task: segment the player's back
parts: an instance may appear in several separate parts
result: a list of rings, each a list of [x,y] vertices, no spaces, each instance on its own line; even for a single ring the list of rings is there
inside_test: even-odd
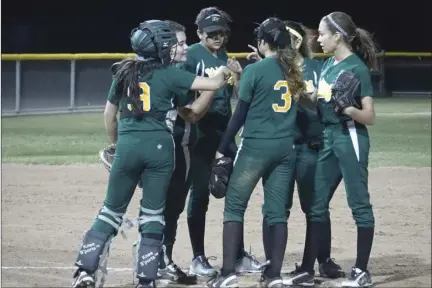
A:
[[[292,137],[296,120],[297,104],[295,103],[290,91],[282,69],[276,57],[267,57],[260,61],[246,67],[241,81],[247,82],[240,86],[240,89],[249,89],[249,91],[240,91],[240,95],[249,95],[250,104],[246,119],[241,136],[245,138],[277,138]]]
[[[150,131],[165,130],[172,131],[176,115],[174,102],[181,106],[187,105],[189,101],[189,97],[187,93],[195,77],[193,74],[180,70],[174,66],[169,67],[157,69],[148,74],[144,74],[140,75],[139,90],[140,88],[140,102],[144,115],[143,119],[137,119],[132,112],[134,108],[131,98],[115,96],[113,90],[114,82],[111,89],[109,98],[115,102],[117,98],[120,112],[119,127],[118,129],[119,133],[131,131]],[[173,100],[176,96],[176,101]]]

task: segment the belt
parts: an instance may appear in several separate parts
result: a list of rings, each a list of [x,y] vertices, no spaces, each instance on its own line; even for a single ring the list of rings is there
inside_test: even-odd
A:
[[[323,141],[324,140],[320,139],[304,140],[298,139],[300,140],[295,140],[294,143],[296,145],[301,145],[305,144],[311,150],[317,151],[317,152],[323,149]]]

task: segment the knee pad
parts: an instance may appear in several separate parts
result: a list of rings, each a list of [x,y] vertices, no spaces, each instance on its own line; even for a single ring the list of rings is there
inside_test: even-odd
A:
[[[142,234],[150,233],[159,234],[163,234],[164,229],[165,225],[165,221],[163,211],[164,213],[163,209],[156,210],[148,209],[141,207],[140,210],[140,215],[138,219],[139,231]]]
[[[79,251],[77,259],[75,265],[81,269],[93,275],[98,269],[102,259],[105,265],[108,259],[110,243],[113,236],[108,234],[96,231],[96,230],[91,229],[87,231],[84,237],[82,245]]]
[[[161,250],[162,246],[162,241],[141,236],[141,240],[140,240],[138,253],[136,261],[137,261],[136,276],[139,279],[154,281],[157,277],[157,273],[159,265],[160,255]]]
[[[119,213],[111,211],[110,209],[105,206],[103,206],[98,215],[97,218],[98,219],[110,225],[115,229],[116,233],[116,235],[123,221],[123,217],[124,213]]]

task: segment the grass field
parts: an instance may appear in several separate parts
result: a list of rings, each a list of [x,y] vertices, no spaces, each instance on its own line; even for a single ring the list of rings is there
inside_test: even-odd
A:
[[[51,164],[97,163],[98,159],[97,154],[98,150],[110,143],[104,128],[102,113],[38,116],[2,117],[2,162],[6,163]],[[414,99],[382,98],[375,101],[377,120],[375,125],[369,128],[371,136],[371,146],[370,167],[392,166],[431,167],[431,99]]]

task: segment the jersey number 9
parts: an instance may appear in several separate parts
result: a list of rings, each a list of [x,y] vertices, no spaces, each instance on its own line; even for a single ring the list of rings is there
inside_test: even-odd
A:
[[[285,92],[284,93],[282,89],[281,99],[283,100],[283,105],[279,105],[275,103],[272,104],[272,107],[275,112],[282,113],[286,113],[291,107],[292,102],[291,93],[289,89],[287,81],[278,80],[274,86],[274,90],[281,90],[281,88],[284,88]]]
[[[140,95],[140,100],[142,104],[143,110],[143,111],[147,112],[150,111],[151,107],[150,98],[150,89],[149,85],[145,82],[140,82],[139,85],[140,89],[142,89],[142,93]],[[130,111],[131,111],[134,109],[133,105],[129,104],[127,106]]]

